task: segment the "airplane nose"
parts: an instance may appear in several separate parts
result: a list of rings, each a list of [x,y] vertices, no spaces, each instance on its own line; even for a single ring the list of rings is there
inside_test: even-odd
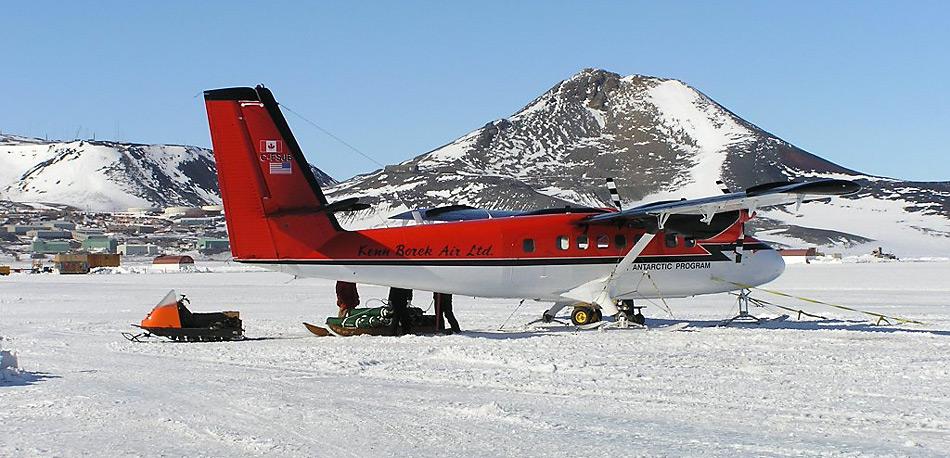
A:
[[[777,250],[767,249],[769,250],[759,250],[752,256],[749,274],[750,275],[749,284],[754,285],[761,285],[772,281],[779,277],[784,271],[785,267],[785,263],[782,257]]]

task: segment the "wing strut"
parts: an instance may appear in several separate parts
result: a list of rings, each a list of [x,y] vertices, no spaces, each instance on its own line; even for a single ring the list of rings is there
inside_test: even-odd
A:
[[[648,232],[643,234],[631,249],[621,260],[616,266],[610,277],[612,278],[627,271],[632,265],[636,259],[644,250],[654,237],[656,233],[650,233]]]
[[[616,315],[619,311],[616,305],[616,301],[612,296],[612,291],[616,277],[628,271],[637,258],[657,234],[648,232],[643,234],[630,250],[620,261],[609,275],[583,284],[560,295],[566,298],[599,305],[605,315]]]

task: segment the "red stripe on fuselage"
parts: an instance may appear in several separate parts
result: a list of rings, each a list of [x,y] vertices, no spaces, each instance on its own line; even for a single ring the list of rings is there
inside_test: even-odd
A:
[[[387,260],[471,261],[486,260],[536,260],[542,264],[544,259],[599,258],[616,259],[625,255],[644,232],[642,228],[612,225],[585,225],[580,222],[589,215],[577,213],[515,217],[338,232],[319,247],[309,247],[304,244],[284,245],[278,258],[269,260],[351,260],[358,261]],[[665,234],[661,231],[642,253],[642,257],[687,256],[709,256],[710,252],[702,244],[735,243],[742,238],[741,224],[748,219],[744,212],[738,220],[721,233],[687,247],[683,236],[677,236],[676,246],[668,246]],[[587,236],[587,249],[580,248],[578,237]],[[558,237],[567,237],[568,249],[561,249]],[[295,215],[277,216],[273,227],[281,227],[280,220]],[[526,246],[533,245],[533,251],[526,251]],[[625,244],[617,244],[621,235]],[[255,258],[243,258],[239,260],[255,261]],[[746,238],[745,243],[753,243],[753,239]]]

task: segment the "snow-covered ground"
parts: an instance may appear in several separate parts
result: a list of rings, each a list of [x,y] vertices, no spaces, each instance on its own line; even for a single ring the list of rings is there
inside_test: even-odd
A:
[[[646,310],[651,325],[687,320],[691,331],[523,332],[518,326],[541,314],[544,304],[456,297],[456,311],[467,333],[455,336],[316,338],[299,325],[303,321],[318,322],[335,311],[332,283],[265,272],[65,276],[24,274],[0,278],[0,329],[4,350],[17,350],[21,373],[0,385],[0,456],[152,455],[187,456],[342,456],[697,455],[712,456],[763,455],[942,455],[950,449],[950,262],[794,265],[770,287],[831,302],[923,320],[926,326],[874,327],[856,315],[811,305],[805,308],[838,320],[724,328],[708,326],[733,314],[734,299],[724,295],[669,301],[675,319],[654,305]],[[190,296],[194,310],[240,309],[250,341],[228,343],[129,343],[120,336],[172,287]],[[382,288],[363,287],[364,303],[385,294]],[[431,297],[419,291],[414,304],[427,308]],[[791,306],[791,301],[759,294],[760,298]],[[496,330],[512,314],[504,331]]]

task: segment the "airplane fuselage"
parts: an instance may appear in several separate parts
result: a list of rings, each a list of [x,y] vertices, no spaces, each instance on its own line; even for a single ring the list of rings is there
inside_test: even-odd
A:
[[[613,225],[584,225],[580,222],[590,214],[575,213],[504,218],[339,232],[320,247],[277,259],[237,259],[245,262],[303,277],[312,277],[481,297],[524,298],[552,301],[565,300],[561,295],[575,286],[609,275],[621,259],[644,233],[642,228]],[[683,297],[736,290],[735,283],[758,285],[772,280],[782,273],[785,265],[780,255],[762,242],[742,235],[742,218],[716,236],[703,240],[694,240],[672,233],[659,232],[629,270],[618,273],[612,296],[618,299]]]

